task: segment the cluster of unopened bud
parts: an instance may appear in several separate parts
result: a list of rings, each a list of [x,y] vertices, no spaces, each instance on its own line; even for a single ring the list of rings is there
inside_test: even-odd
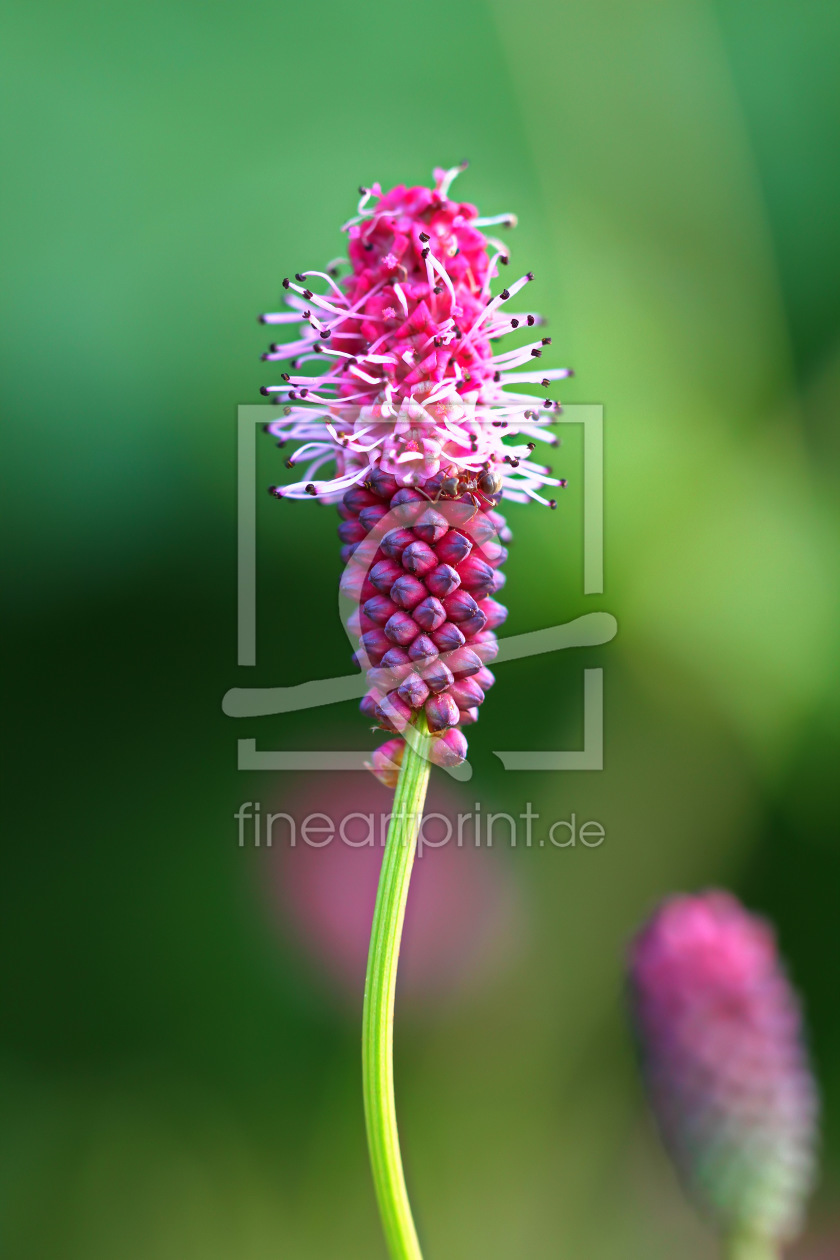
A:
[[[476,478],[464,479],[444,469],[421,486],[400,488],[392,476],[377,468],[364,483],[347,491],[339,508],[342,557],[348,564],[343,589],[359,600],[349,624],[361,644],[356,660],[367,669],[370,688],[359,707],[382,728],[400,734],[422,709],[432,741],[429,756],[436,764],[453,767],[465,759],[467,745],[461,728],[477,720],[480,706],[495,679],[488,666],[499,650],[495,630],[507,617],[507,609],[494,598],[505,582],[500,567],[508,554],[502,542],[511,539],[503,517],[495,511],[494,496],[483,493]],[[386,746],[378,757],[385,765],[397,750]],[[357,567],[352,560],[367,539],[364,558]],[[441,491],[458,492],[447,498]]]

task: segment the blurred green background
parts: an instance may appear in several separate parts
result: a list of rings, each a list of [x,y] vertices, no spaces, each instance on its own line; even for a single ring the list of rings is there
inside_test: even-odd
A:
[[[461,880],[447,905],[447,924],[467,952],[485,918],[494,959],[437,1000],[448,964],[429,959],[426,991],[397,1012],[398,1101],[413,1199],[430,1260],[559,1256],[585,1260],[702,1260],[716,1255],[713,1236],[683,1201],[644,1111],[623,1014],[622,950],[641,917],[668,891],[724,883],[774,920],[807,1011],[825,1102],[823,1175],[801,1257],[839,1255],[840,1143],[840,953],[838,949],[836,536],[840,383],[840,8],[812,0],[634,0],[341,4],[12,0],[4,6],[3,392],[9,814],[2,910],[6,972],[1,1067],[3,1254],[15,1260],[247,1260],[384,1256],[365,1159],[358,1056],[361,993],[335,979],[314,918],[291,925],[295,875],[280,853],[238,848],[233,813],[242,800],[387,803],[373,779],[237,773],[237,735],[269,748],[374,746],[353,705],[237,724],[219,709],[228,687],[298,682],[347,670],[347,643],[337,617],[338,548],[332,511],[259,497],[259,666],[236,669],[235,409],[265,382],[256,312],[277,307],[281,276],[338,255],[358,183],[425,182],[433,165],[472,160],[456,191],[488,212],[517,211],[511,271],[536,271],[535,303],[552,321],[554,361],[577,369],[561,398],[606,406],[606,594],[581,595],[581,437],[568,427],[557,465],[571,482],[556,513],[514,507],[507,592],[513,633],[605,608],[620,622],[613,644],[506,665],[471,741],[474,782],[448,791],[453,805],[601,821],[607,837],[600,849],[484,849],[470,859],[482,897]],[[493,748],[581,746],[583,667],[605,669],[606,751],[603,773],[501,774]],[[281,457],[267,437],[260,449],[260,484],[282,479]],[[350,904],[357,887],[342,874],[326,907]]]

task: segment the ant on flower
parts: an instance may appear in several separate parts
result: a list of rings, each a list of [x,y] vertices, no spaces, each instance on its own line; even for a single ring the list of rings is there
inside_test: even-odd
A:
[[[436,497],[430,501],[436,503],[442,499],[456,499],[466,494],[477,510],[482,506],[477,496],[481,495],[487,499],[493,499],[501,493],[503,486],[502,478],[486,464],[480,472],[470,471],[445,475],[440,481]]]

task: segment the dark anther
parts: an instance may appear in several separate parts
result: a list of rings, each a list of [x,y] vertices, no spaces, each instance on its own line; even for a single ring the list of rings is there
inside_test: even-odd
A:
[[[427,247],[421,251],[421,258],[426,259],[430,252],[429,248]]]
[[[359,194],[362,196],[366,195],[370,191],[364,186],[360,185],[358,189]]]
[[[262,386],[264,387],[260,387],[260,394],[264,396],[269,396],[270,391],[268,387]]]
[[[548,501],[548,505],[550,509],[555,510],[557,506],[557,501],[552,499]]]
[[[263,324],[267,322],[264,314],[257,316],[258,323]]]
[[[529,282],[534,280],[534,274],[533,272],[530,272],[526,273],[526,278]]]
[[[542,343],[543,345],[547,345],[551,344],[551,337],[544,337],[546,338],[542,338]]]
[[[312,348],[314,353],[322,353],[322,347],[320,342],[314,343]]]
[[[290,281],[287,277],[282,280],[282,287],[287,290],[290,286]]]
[[[294,460],[290,457],[285,461],[285,465],[288,469],[292,469],[294,466]]]
[[[273,497],[278,498],[282,497],[282,489],[278,486],[268,486],[268,493]]]
[[[277,441],[276,445],[278,449],[284,449],[287,443],[288,442],[284,439]]]
[[[510,319],[511,327],[515,329],[519,326],[519,320],[515,318]]]
[[[303,313],[303,318],[307,320],[311,320],[311,310],[307,309]]]
[[[299,393],[299,398],[303,399],[307,396],[309,391],[308,388],[302,388]]]
[[[363,244],[363,248],[367,251],[371,251],[374,247],[372,242],[366,241]]]
[[[421,232],[419,235],[419,239],[425,244],[430,240],[430,236],[426,233]]]
[[[308,300],[313,297],[313,292],[308,289],[303,289],[303,296]]]
[[[283,411],[284,416],[288,416],[292,414],[292,410],[289,406],[284,406]]]
[[[285,373],[281,373],[281,379],[285,381],[285,382],[289,382],[290,380],[290,376],[289,374],[284,372]]]
[[[493,381],[498,384],[501,380],[501,374],[499,371],[495,371],[493,377]]]
[[[550,385],[550,380],[546,378],[541,381],[541,386],[544,388],[548,388]]]
[[[317,489],[313,483],[309,483],[305,488],[307,494],[313,495],[317,495]]]
[[[535,323],[535,317],[532,315],[527,315],[527,322],[528,326],[533,326]]]
[[[535,348],[531,350],[531,357],[541,357],[542,351],[539,349]]]
[[[508,256],[502,255],[499,258],[499,263],[505,266],[509,265],[510,260]]]
[[[510,296],[510,291],[506,288],[501,291],[500,297],[503,301],[508,300]]]
[[[296,400],[297,396],[295,392],[294,391],[290,391],[287,397],[291,400]]]
[[[443,285],[435,285],[432,292],[436,295],[440,295],[443,291]]]
[[[511,458],[510,463],[512,468],[517,468],[520,461],[516,458]]]
[[[299,283],[303,283],[305,279],[304,275],[300,273],[295,273],[295,278]]]
[[[528,451],[533,451],[536,447],[536,443],[532,442],[527,443],[527,445]]]
[[[328,340],[331,336],[331,330],[327,328],[327,329],[320,329],[320,335],[323,340]]]

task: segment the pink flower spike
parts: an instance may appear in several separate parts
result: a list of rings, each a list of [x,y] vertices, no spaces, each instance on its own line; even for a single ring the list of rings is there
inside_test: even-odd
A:
[[[494,628],[503,623],[507,610],[493,598],[504,581],[498,570],[511,534],[497,509],[501,499],[555,506],[550,489],[565,484],[532,457],[537,442],[557,443],[550,431],[558,404],[527,391],[568,375],[567,368],[535,368],[551,339],[535,336],[542,319],[522,300],[534,277],[530,271],[505,285],[499,273],[509,254],[481,230],[494,224],[515,225],[513,214],[480,218],[474,205],[451,198],[451,185],[463,167],[435,171],[435,187],[364,188],[356,215],[346,223],[348,262],[284,278],[287,310],[262,317],[267,324],[295,324],[289,343],[273,345],[266,359],[287,365],[278,382],[263,387],[263,393],[283,408],[283,416],[266,427],[281,445],[298,444],[286,464],[299,468],[298,481],[273,490],[275,497],[317,500],[338,505],[344,570],[341,592],[363,604],[363,613],[352,617],[353,631],[361,632],[360,664],[375,671],[394,646],[408,650],[419,637],[454,660],[442,660],[423,681],[435,694],[432,712],[455,722],[475,708],[461,687],[462,711],[446,690],[452,679],[465,679],[496,654]],[[503,337],[518,328],[535,330],[522,346],[505,351]],[[422,696],[423,688],[402,678],[398,700]],[[389,715],[380,704],[378,715],[387,727],[403,722],[403,714]]]
[[[795,1236],[813,1176],[817,1107],[816,1089],[803,1043],[799,1003],[780,962],[771,925],[747,912],[732,895],[712,890],[695,896],[677,896],[663,903],[631,946],[629,968],[632,1004],[649,1097],[664,1140],[690,1193],[708,1210],[724,1234],[754,1236],[776,1247]]]

